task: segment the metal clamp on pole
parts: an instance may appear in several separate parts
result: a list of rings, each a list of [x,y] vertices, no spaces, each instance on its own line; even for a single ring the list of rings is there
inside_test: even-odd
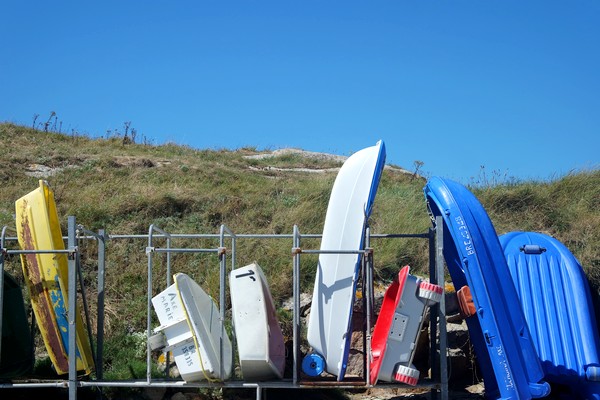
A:
[[[104,240],[105,238],[104,234],[97,233],[87,229],[84,225],[80,224],[77,225],[76,234],[77,239],[86,237],[92,238],[96,240]]]
[[[302,253],[302,249],[299,247],[292,247],[291,254],[292,252],[292,256],[295,256]]]
[[[146,255],[149,255],[150,253],[154,252],[156,248],[153,246],[147,246],[145,250]]]
[[[76,256],[79,251],[78,246],[73,246],[68,249],[68,257],[70,260],[74,260]]]
[[[218,250],[218,256],[221,257],[226,255],[227,253],[227,247],[219,247]]]

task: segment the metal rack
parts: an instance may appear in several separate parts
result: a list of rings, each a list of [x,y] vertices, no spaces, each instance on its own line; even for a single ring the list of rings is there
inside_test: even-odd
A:
[[[103,230],[92,232],[77,224],[72,215],[68,220],[67,250],[57,251],[28,251],[7,249],[6,244],[17,239],[6,236],[7,228],[2,229],[0,256],[0,332],[2,328],[4,266],[7,255],[33,253],[68,253],[68,281],[69,294],[77,291],[77,276],[80,270],[80,250],[77,245],[79,240],[94,240],[98,242],[97,275],[98,294],[97,301],[98,314],[96,332],[96,380],[82,380],[77,377],[75,354],[75,313],[77,296],[69,296],[68,312],[69,332],[69,379],[44,382],[17,382],[0,384],[0,390],[10,388],[39,388],[43,387],[68,388],[70,400],[77,399],[77,387],[119,387],[142,388],[155,387],[188,388],[242,388],[256,390],[256,399],[260,399],[269,388],[294,388],[319,389],[335,387],[343,389],[370,388],[397,388],[406,386],[398,384],[384,384],[370,385],[371,322],[373,315],[373,259],[375,252],[371,242],[382,239],[421,238],[429,241],[429,267],[430,281],[443,286],[444,270],[443,251],[443,222],[441,218],[436,219],[436,228],[420,234],[373,234],[366,230],[364,250],[341,251],[302,248],[302,239],[322,237],[315,234],[301,234],[298,227],[294,226],[292,234],[236,234],[223,224],[218,234],[171,234],[151,224],[147,235],[109,235]],[[151,360],[150,341],[147,341],[146,376],[145,380],[109,381],[103,380],[103,358],[104,348],[106,248],[107,241],[124,240],[147,240],[145,251],[148,260],[147,285],[147,339],[152,333],[152,319],[153,270],[156,254],[166,254],[166,286],[171,285],[171,258],[173,254],[182,253],[206,254],[217,256],[219,264],[219,309],[222,334],[225,335],[226,305],[226,276],[229,271],[236,268],[236,246],[238,241],[248,239],[276,239],[291,240],[293,291],[293,314],[292,318],[293,334],[293,367],[291,379],[253,383],[235,380],[216,383],[210,382],[187,383],[180,380],[156,379],[151,376]],[[325,380],[304,380],[300,372],[300,348],[301,334],[300,301],[301,254],[339,253],[362,254],[362,273],[363,305],[365,313],[364,348],[364,380],[333,382]],[[447,341],[444,296],[441,302],[431,308],[430,329],[430,363],[432,367],[432,378],[420,381],[418,387],[430,388],[433,398],[448,399]],[[179,239],[210,239],[219,243],[212,248],[196,248],[174,247],[172,242]],[[160,239],[163,247],[156,246]],[[223,347],[221,343],[220,352],[222,359]],[[83,291],[83,282],[80,278],[80,285]]]

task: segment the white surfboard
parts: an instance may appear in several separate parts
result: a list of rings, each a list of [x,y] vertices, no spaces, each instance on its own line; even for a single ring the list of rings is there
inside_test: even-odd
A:
[[[175,283],[152,299],[152,303],[161,325],[154,332],[163,332],[168,346],[164,349],[172,351],[178,369],[183,379],[187,382],[193,382],[205,380],[225,380],[230,377],[232,368],[232,349],[231,342],[226,334],[222,336],[218,310],[213,300],[198,284],[185,274],[179,273],[174,276]],[[223,341],[223,361],[220,357],[220,345]],[[223,371],[220,370],[223,363]]]
[[[316,353],[323,357],[326,371],[337,376],[338,381],[344,378],[348,356],[350,339],[350,327],[356,282],[361,258],[359,254],[321,254],[317,268],[307,335],[308,342]],[[362,150],[349,157],[340,169],[333,186],[325,219],[321,250],[359,250],[363,248],[363,240],[366,223],[369,216],[385,161],[385,145],[380,140],[376,145]],[[305,373],[312,374],[305,369]]]
[[[233,322],[235,330],[240,364],[243,377],[245,381],[256,381],[265,380],[276,377],[282,379],[285,366],[285,355],[284,338],[277,317],[272,297],[265,277],[259,265],[255,263],[232,270],[230,274],[230,288]]]

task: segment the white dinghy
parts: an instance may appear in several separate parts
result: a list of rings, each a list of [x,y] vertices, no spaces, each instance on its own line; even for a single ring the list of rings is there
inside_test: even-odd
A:
[[[279,325],[273,300],[265,277],[259,265],[254,263],[243,267],[232,270],[230,274],[230,288],[233,322],[235,330],[240,364],[243,377],[245,381],[258,381],[276,377],[282,379],[285,365],[285,351],[283,334]]]
[[[303,363],[303,371],[310,376],[318,376],[323,368],[328,372],[337,376],[338,382],[344,378],[349,351],[350,337],[350,327],[356,284],[361,258],[359,254],[320,254],[318,263],[308,326],[307,338],[315,353],[309,355]],[[339,171],[333,186],[326,215],[321,245],[321,250],[333,251],[338,250],[354,251],[363,249],[363,241],[366,224],[369,217],[385,161],[385,145],[380,140],[376,145],[359,151],[347,159]]]
[[[230,377],[232,368],[232,344],[226,333],[222,335],[221,325],[219,319],[219,312],[212,298],[193,280],[187,274],[179,273],[174,276],[175,283],[152,299],[152,303],[159,320],[161,326],[155,329],[155,333],[163,333],[166,344],[165,351],[172,351],[176,364],[183,379],[187,382],[195,382],[205,380],[225,380]],[[221,361],[220,350],[221,341],[223,346],[223,358]]]

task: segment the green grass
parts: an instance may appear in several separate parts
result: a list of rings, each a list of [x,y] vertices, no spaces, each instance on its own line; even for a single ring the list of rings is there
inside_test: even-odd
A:
[[[57,169],[47,179],[54,191],[64,234],[68,215],[75,215],[79,223],[92,230],[105,229],[110,234],[146,234],[151,223],[173,233],[217,233],[221,224],[225,224],[236,233],[292,233],[293,225],[298,225],[302,233],[320,233],[336,172],[306,173],[279,170],[266,167],[329,169],[339,167],[339,163],[291,154],[264,160],[247,159],[243,156],[261,153],[252,147],[238,150],[200,150],[174,144],[159,145],[125,144],[119,138],[101,139],[42,132],[11,124],[0,124],[0,225],[14,226],[14,201],[37,187],[39,178],[25,175],[34,163]],[[489,213],[499,234],[514,230],[533,230],[549,233],[565,243],[582,263],[597,294],[600,284],[600,170],[566,175],[550,182],[487,181],[471,188]],[[146,287],[147,261],[145,240],[112,240],[108,242],[106,289],[106,375],[122,378],[138,376],[141,359],[131,348],[129,335],[146,329]],[[387,168],[383,173],[370,224],[372,233],[426,233],[431,225],[422,193],[425,180]],[[275,300],[279,305],[291,295],[291,239],[256,240],[246,239],[238,241],[238,266],[256,261],[262,266],[269,281]],[[427,240],[419,239],[374,239],[376,277],[382,283],[389,282],[403,265],[410,264],[414,273],[425,274],[428,266]],[[173,272],[186,272],[199,282],[214,298],[218,298],[218,261],[215,255],[173,255]],[[83,266],[94,321],[96,283],[95,242],[81,242]],[[302,291],[311,291],[317,257],[302,255]],[[156,255],[153,284],[156,292],[165,287],[165,257]],[[183,247],[217,247],[215,240],[179,239],[172,245]],[[8,270],[19,276],[19,260],[13,257],[7,264]],[[305,248],[319,248],[319,241],[305,239],[301,245]]]

